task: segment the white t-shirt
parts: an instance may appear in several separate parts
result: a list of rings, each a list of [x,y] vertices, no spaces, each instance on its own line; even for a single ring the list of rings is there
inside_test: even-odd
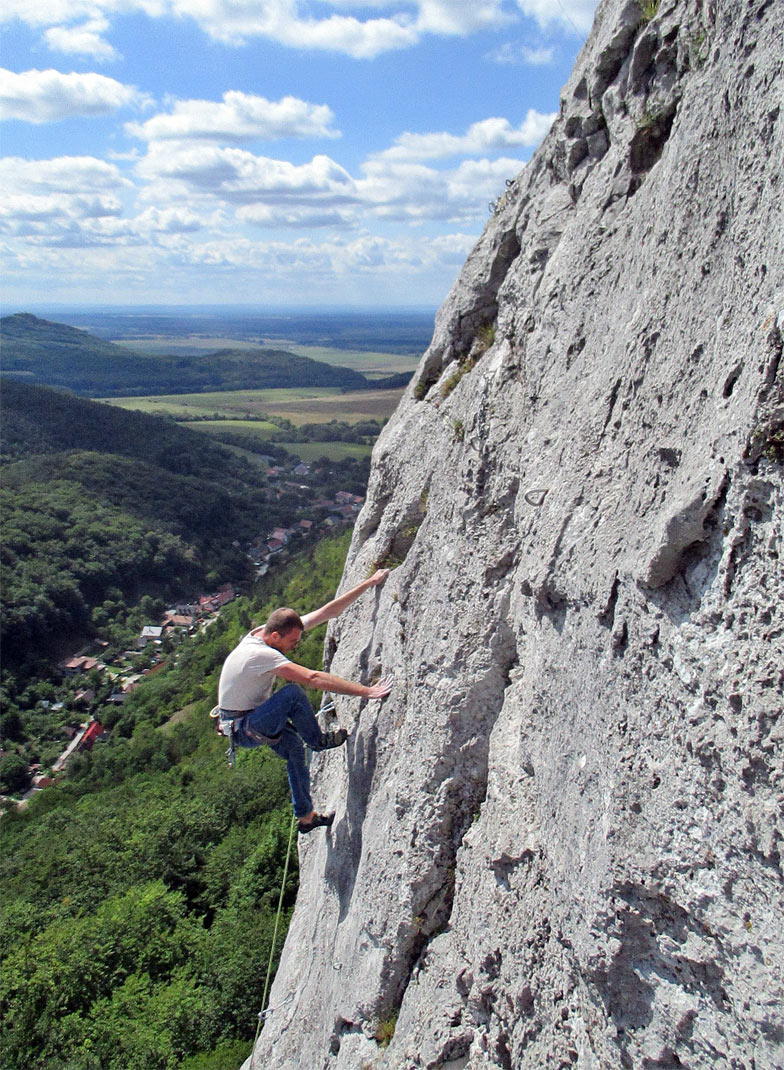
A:
[[[248,633],[226,659],[220,676],[218,698],[221,709],[239,712],[251,710],[267,700],[272,693],[275,681],[274,669],[290,663],[286,656],[264,642],[263,638]]]

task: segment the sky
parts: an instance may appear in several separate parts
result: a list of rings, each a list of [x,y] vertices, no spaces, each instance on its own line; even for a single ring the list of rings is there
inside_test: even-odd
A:
[[[560,91],[589,30],[597,0],[4,0],[0,12],[0,249],[3,313],[46,304],[315,306],[366,308],[439,306],[488,219],[488,206],[531,157],[558,112]]]

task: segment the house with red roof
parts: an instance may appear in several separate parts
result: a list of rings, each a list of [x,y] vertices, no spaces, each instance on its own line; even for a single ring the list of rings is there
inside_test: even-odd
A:
[[[100,722],[96,721],[92,721],[89,725],[81,741],[79,750],[91,750],[95,742],[103,736],[104,728]]]

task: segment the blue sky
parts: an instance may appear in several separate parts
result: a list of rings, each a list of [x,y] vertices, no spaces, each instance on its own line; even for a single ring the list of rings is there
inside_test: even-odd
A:
[[[559,107],[559,92],[590,27],[597,0],[3,0],[2,22],[0,220],[4,311],[42,304],[255,304],[269,306],[438,306],[488,218],[488,204],[533,154]]]

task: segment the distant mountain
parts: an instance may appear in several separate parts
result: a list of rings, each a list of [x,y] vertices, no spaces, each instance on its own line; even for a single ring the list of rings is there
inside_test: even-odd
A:
[[[1,361],[4,375],[34,383],[63,388],[83,396],[141,396],[151,394],[310,386],[327,386],[345,389],[365,389],[378,386],[358,372],[275,349],[240,350],[224,349],[213,353],[190,356],[145,355],[97,338],[80,329],[40,319],[27,312],[0,318]]]

